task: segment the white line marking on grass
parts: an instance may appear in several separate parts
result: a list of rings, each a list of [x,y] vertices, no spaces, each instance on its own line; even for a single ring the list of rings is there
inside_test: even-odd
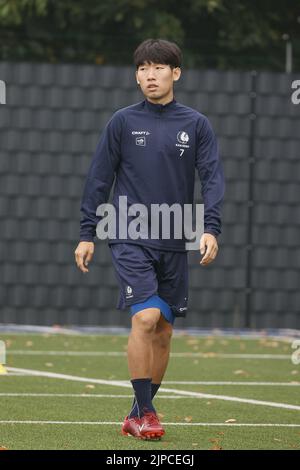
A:
[[[257,405],[268,406],[285,409],[298,410],[300,411],[300,406],[282,403],[265,401],[250,399],[221,395],[206,394],[197,392],[179,390],[170,388],[160,387],[160,392],[172,393],[173,394],[201,398],[205,398],[244,403]],[[102,379],[88,378],[49,372],[28,369],[12,368],[7,369],[16,372],[29,372],[36,376],[74,381],[94,383],[105,385],[111,385],[123,387],[132,389],[132,385],[128,382],[120,381],[109,381]]]
[[[122,357],[126,356],[127,352],[113,351],[108,352],[104,351],[54,351],[32,350],[11,350],[7,349],[7,355],[30,355],[53,356],[59,356],[100,357],[104,356],[111,357]],[[195,353],[189,352],[182,353],[171,353],[170,356],[173,357],[179,357],[183,358],[187,357],[195,357],[207,359],[216,358],[230,359],[234,358],[241,359],[266,359],[283,360],[290,359],[292,355],[280,354],[229,354],[213,352],[202,353],[200,352]]]
[[[61,351],[29,350],[7,350],[7,354],[16,355],[37,355],[48,356],[46,355],[55,356],[74,356],[76,357],[81,356],[94,357],[103,356],[122,357],[126,356],[126,352],[114,351],[109,352],[101,351]]]
[[[92,398],[124,398],[128,399],[128,398],[132,399],[134,394],[128,395],[124,395],[102,394],[78,394],[80,393],[75,394],[43,393],[0,393],[0,397],[59,397]],[[171,399],[184,399],[190,397],[171,395],[156,395],[156,398]]]
[[[236,427],[300,427],[300,424],[296,424],[268,423],[204,423],[200,422],[194,423],[185,423],[163,422],[162,424],[165,426],[188,426],[186,427],[195,426],[213,426]],[[54,425],[117,425],[121,425],[124,423],[118,422],[90,421],[40,421],[26,420],[22,421],[18,420],[1,420],[0,424],[36,424],[45,425],[49,424]]]
[[[20,376],[22,377],[30,375],[31,374],[21,373],[13,373],[12,372],[5,374],[1,374],[0,377],[0,379],[5,377],[12,376]]]
[[[235,381],[163,381],[163,384],[175,384],[180,385],[178,384],[195,385],[221,385],[219,386],[228,385],[236,385],[257,386],[300,386],[300,382],[249,382],[243,381],[245,382],[239,381],[241,382]]]
[[[292,405],[283,403],[273,402],[243,398],[229,396],[221,395],[208,394],[193,392],[184,391],[178,390],[173,390],[177,394],[184,395],[188,395],[192,397],[204,398],[221,400],[235,402],[251,404],[256,405],[268,406],[273,407],[285,409],[298,410],[300,411],[300,406],[296,405]],[[172,389],[163,388],[162,390],[170,393]]]
[[[234,358],[241,359],[273,359],[277,360],[278,359],[283,360],[290,359],[292,355],[278,354],[237,354],[231,353],[233,354],[210,352],[206,353],[170,353],[175,357],[198,357],[207,359],[214,358],[230,359]]]
[[[85,382],[106,385],[111,385],[123,387],[128,388],[132,388],[131,384],[127,381],[108,380],[102,379],[89,378],[76,376],[50,372],[44,371],[17,368],[7,367],[8,371],[28,373],[33,376],[45,377],[49,378],[62,379],[73,381]]]

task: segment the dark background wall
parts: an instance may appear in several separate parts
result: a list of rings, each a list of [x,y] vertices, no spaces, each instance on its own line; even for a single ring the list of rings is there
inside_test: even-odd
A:
[[[102,129],[113,111],[143,99],[135,85],[133,68],[85,65],[60,65],[0,62],[0,78],[7,84],[7,105],[0,105],[0,322],[45,325],[59,324],[114,325],[129,325],[128,312],[116,310],[118,290],[106,243],[97,241],[95,255],[88,275],[83,275],[74,264],[74,251],[78,243],[80,200],[86,173]],[[190,309],[186,320],[177,320],[176,326],[217,327],[275,327],[296,328],[300,326],[300,269],[300,214],[299,197],[300,153],[300,107],[291,103],[291,82],[299,77],[277,73],[224,72],[209,70],[185,70],[174,94],[177,100],[207,115],[217,133],[226,176],[226,194],[223,211],[223,232],[219,239],[219,253],[215,262],[206,267],[199,267],[199,253],[190,253]],[[200,185],[197,181],[196,196],[200,203]]]

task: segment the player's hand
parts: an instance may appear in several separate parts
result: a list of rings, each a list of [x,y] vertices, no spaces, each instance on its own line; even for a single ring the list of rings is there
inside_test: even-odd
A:
[[[200,262],[201,265],[206,265],[212,262],[215,258],[217,254],[218,250],[218,245],[217,240],[215,236],[209,233],[204,233],[201,238],[200,241],[200,252],[202,256],[204,254]],[[206,253],[205,251],[206,248]]]
[[[87,267],[93,256],[94,250],[94,244],[93,242],[81,241],[78,245],[74,253],[75,253],[75,257],[76,263],[79,269],[84,273],[88,272],[88,271]]]

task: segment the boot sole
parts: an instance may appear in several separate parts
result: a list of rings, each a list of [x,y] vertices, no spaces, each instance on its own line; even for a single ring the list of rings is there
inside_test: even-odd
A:
[[[147,440],[160,440],[161,438],[165,433],[163,430],[161,431],[153,432],[149,431],[144,433],[143,432],[142,439]]]
[[[147,440],[160,440],[161,438],[165,433],[164,431],[154,432],[149,431],[142,435],[138,436],[139,435],[134,435],[123,430],[121,432],[123,436],[133,437],[138,439]]]

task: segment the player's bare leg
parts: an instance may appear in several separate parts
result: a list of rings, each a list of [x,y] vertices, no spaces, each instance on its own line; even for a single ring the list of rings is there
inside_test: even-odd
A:
[[[159,439],[163,436],[165,432],[157,416],[156,411],[152,403],[152,390],[153,350],[153,341],[160,318],[160,309],[156,308],[147,308],[136,313],[132,318],[132,328],[128,342],[128,365],[131,378],[131,382],[134,390],[137,403],[138,417],[132,416],[132,411],[125,419],[122,429],[122,434],[129,434],[142,439]]]
[[[162,314],[159,321],[157,324],[156,329],[153,336],[152,344],[153,358],[152,373],[151,375],[152,379],[152,383],[157,384],[161,383],[168,365],[169,358],[170,352],[170,347],[173,330],[172,324],[165,320]]]
[[[131,379],[152,378],[153,356],[153,341],[157,325],[160,319],[160,310],[156,308],[148,308],[136,313],[132,318],[132,327],[128,342],[128,366]]]

